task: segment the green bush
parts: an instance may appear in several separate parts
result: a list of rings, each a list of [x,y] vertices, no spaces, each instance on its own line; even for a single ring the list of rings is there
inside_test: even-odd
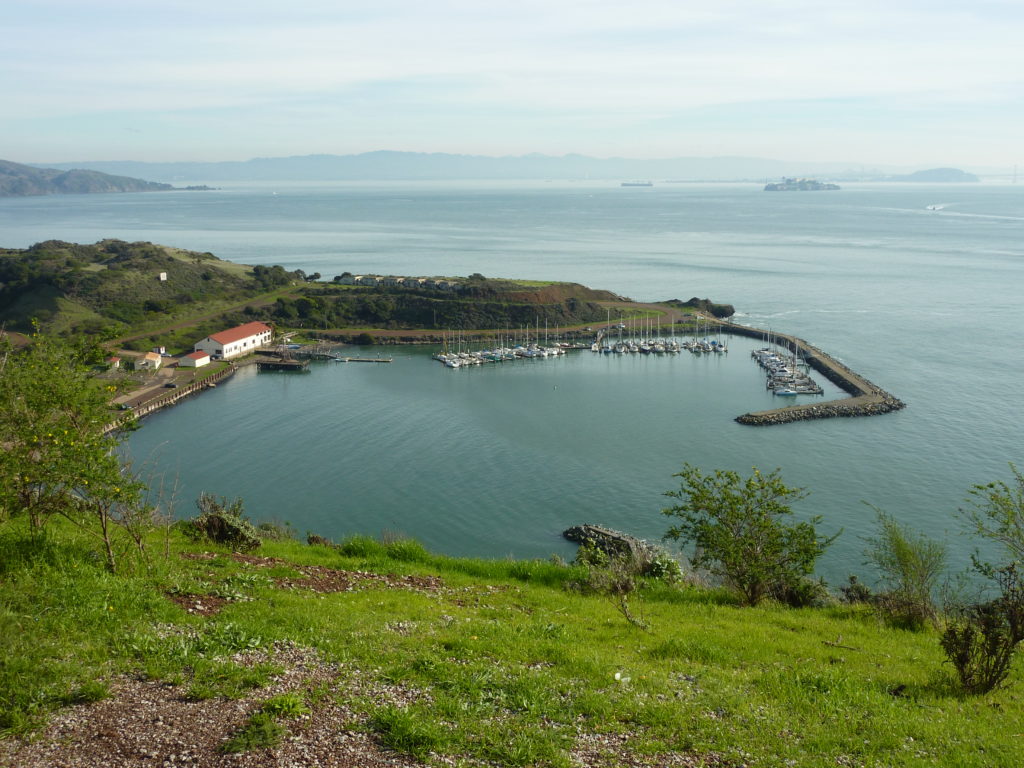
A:
[[[949,661],[953,664],[964,691],[971,694],[985,693],[1001,685],[1008,676],[1016,650],[1024,638],[1024,585],[1014,563],[998,572],[995,576],[1001,592],[1000,598],[987,602],[966,607],[947,626],[940,641]]]
[[[919,630],[938,621],[938,615],[933,598],[933,594],[946,568],[947,549],[945,544],[909,529],[881,511],[877,511],[878,534],[866,539],[870,546],[865,553],[868,559],[880,572],[884,589],[874,596],[872,604],[882,617],[892,625],[913,630]]]
[[[664,495],[681,500],[678,504],[662,510],[663,514],[677,518],[678,522],[666,531],[665,538],[693,543],[695,550],[691,560],[695,568],[705,569],[738,592],[747,605],[757,605],[766,597],[805,588],[800,585],[813,571],[816,560],[837,537],[819,537],[815,527],[821,518],[786,524],[782,518],[793,514],[787,500],[799,500],[806,495],[803,489],[786,486],[779,476],[779,469],[763,475],[756,467],[747,479],[732,471],[715,470],[712,475],[704,475],[699,468],[686,464],[681,472],[673,476],[681,478],[680,489],[667,491]]]
[[[242,499],[237,499],[230,501],[223,497],[218,498],[204,492],[196,502],[201,514],[188,521],[183,530],[193,540],[205,540],[230,547],[233,551],[246,552],[254,550],[261,546],[262,540],[259,532],[242,513]]]

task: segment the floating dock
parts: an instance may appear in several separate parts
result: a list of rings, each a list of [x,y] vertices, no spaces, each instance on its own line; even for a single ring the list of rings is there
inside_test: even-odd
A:
[[[262,359],[256,362],[258,370],[263,371],[303,371],[308,369],[309,360],[284,360]]]

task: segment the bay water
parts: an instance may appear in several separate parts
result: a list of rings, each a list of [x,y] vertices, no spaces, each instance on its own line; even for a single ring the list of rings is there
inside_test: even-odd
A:
[[[641,300],[700,297],[735,305],[739,322],[803,336],[908,404],[902,412],[869,418],[824,420],[761,428],[739,426],[732,417],[774,405],[748,352],[756,342],[732,338],[729,356],[604,356],[587,353],[452,371],[429,359],[432,349],[393,346],[369,351],[395,356],[392,365],[325,363],[300,376],[243,370],[226,384],[147,419],[129,443],[134,457],[179,480],[179,514],[190,515],[200,491],[243,498],[252,518],[283,520],[326,536],[393,531],[416,537],[433,550],[458,555],[537,557],[573,553],[560,530],[588,520],[657,540],[671,521],[659,514],[684,462],[710,469],[780,468],[785,481],[811,491],[795,508],[800,516],[822,515],[822,532],[844,531],[821,562],[820,572],[832,581],[865,570],[863,552],[878,507],[919,530],[948,539],[958,566],[973,548],[955,514],[973,484],[1010,478],[1009,461],[1024,467],[1024,307],[1024,189],[1014,185],[846,184],[837,192],[765,193],[755,184],[658,184],[647,189],[592,182],[232,184],[213,191],[0,199],[0,246],[20,247],[51,238],[86,243],[110,237],[175,245],[250,264],[279,264],[331,277],[344,271],[407,275],[469,275],[574,281]]]

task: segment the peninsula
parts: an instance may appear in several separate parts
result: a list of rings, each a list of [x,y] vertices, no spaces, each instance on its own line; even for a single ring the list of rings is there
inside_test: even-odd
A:
[[[147,181],[131,177],[112,175],[93,170],[79,169],[62,170],[50,168],[41,168],[0,160],[0,197],[15,197],[60,194],[77,194],[168,191],[176,189],[170,184]],[[199,189],[206,187],[193,187]]]
[[[278,337],[285,333],[327,343],[440,343],[457,332],[462,342],[491,340],[512,330],[547,327],[575,346],[589,348],[593,339],[616,333],[624,322],[641,324],[655,335],[717,325],[724,333],[760,338],[764,331],[730,322],[734,307],[697,298],[646,303],[580,284],[488,278],[477,273],[463,278],[355,274],[347,271],[327,281],[319,274],[273,266],[235,264],[207,254],[143,242],[104,240],[89,246],[50,240],[25,249],[0,249],[0,321],[9,331],[29,333],[35,324],[46,333],[91,336],[127,368],[150,369],[150,374],[120,376],[117,403],[141,416],[228,377],[236,364],[223,359],[200,372],[186,357],[196,349],[196,341],[238,327],[261,325]],[[801,420],[886,413],[903,408],[905,404],[800,338],[776,333],[776,339],[851,396],[845,399],[790,406],[738,416],[741,424],[770,425]],[[161,357],[182,356],[183,365],[162,362]]]

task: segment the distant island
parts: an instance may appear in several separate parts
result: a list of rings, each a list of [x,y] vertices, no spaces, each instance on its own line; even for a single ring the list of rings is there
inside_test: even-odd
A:
[[[785,178],[779,182],[767,183],[763,191],[815,191],[840,190],[839,186],[833,183],[824,183],[813,179],[801,178]]]
[[[879,178],[878,181],[897,182],[951,183],[967,183],[978,182],[979,178],[973,174],[954,168],[935,168],[904,175],[895,175]]]
[[[63,194],[78,194],[132,192],[167,191],[177,189],[171,184],[147,181],[132,177],[112,175],[94,170],[76,169],[63,170],[51,168],[41,168],[0,160],[0,197],[12,197]],[[210,189],[204,186],[185,187],[189,190]]]

